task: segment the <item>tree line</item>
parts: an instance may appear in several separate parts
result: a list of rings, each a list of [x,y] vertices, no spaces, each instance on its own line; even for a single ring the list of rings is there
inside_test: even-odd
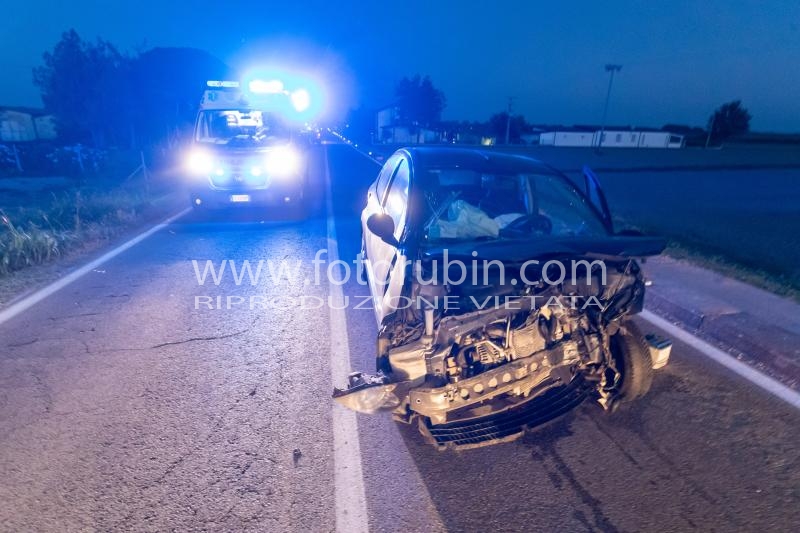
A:
[[[83,39],[72,29],[65,32],[52,50],[43,54],[42,64],[33,70],[33,81],[40,91],[45,110],[54,116],[60,141],[67,143],[86,143],[98,148],[116,147],[133,148],[177,140],[193,123],[202,89],[207,79],[224,78],[231,71],[223,62],[204,51],[190,48],[154,48],[136,53],[122,52],[108,41],[99,38],[93,41]]]
[[[223,79],[231,75],[231,69],[226,64],[205,51],[191,48],[156,48],[134,53],[122,52],[105,39],[85,40],[73,29],[65,32],[52,50],[43,54],[43,64],[33,70],[33,82],[39,88],[46,111],[54,115],[60,139],[67,143],[88,143],[97,148],[115,147],[134,148],[162,143],[173,144],[190,130],[195,117],[201,91],[207,79]],[[428,76],[415,75],[397,80],[392,101],[396,112],[395,125],[408,127],[412,130],[433,129],[445,134],[449,140],[456,135],[469,135],[505,139],[506,131],[510,142],[516,143],[535,128],[521,114],[495,113],[484,122],[442,121],[442,114],[447,102],[444,92],[437,88]],[[739,100],[721,105],[709,119],[706,129],[709,141],[717,142],[748,132],[751,116]],[[374,132],[374,109],[362,108],[351,113],[352,133],[379,141],[380,132]]]
[[[520,143],[524,134],[535,131],[535,125],[527,121],[523,115],[501,111],[491,115],[487,121],[442,121],[441,116],[447,101],[444,92],[435,87],[429,76],[422,76],[418,74],[412,77],[403,77],[395,86],[393,106],[396,110],[395,126],[409,127],[412,131],[422,128],[434,129],[444,134],[448,141],[459,135],[492,137],[501,142],[507,138],[510,143]],[[743,106],[739,99],[724,104],[717,108],[709,118],[705,129],[683,125],[667,124],[661,129],[710,142],[720,142],[747,133],[750,128],[751,115]],[[371,132],[372,136],[380,138],[382,132]],[[357,114],[353,117],[357,123],[359,119]]]

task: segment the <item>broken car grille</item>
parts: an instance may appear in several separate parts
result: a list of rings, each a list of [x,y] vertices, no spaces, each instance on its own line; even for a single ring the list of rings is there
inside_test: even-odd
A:
[[[519,407],[477,420],[436,425],[432,425],[426,420],[426,431],[438,446],[444,448],[464,448],[477,447],[498,440],[510,440],[522,434],[525,430],[540,425],[566,413],[580,404],[587,396],[589,389],[582,377],[578,376],[567,385],[554,388],[531,400]]]

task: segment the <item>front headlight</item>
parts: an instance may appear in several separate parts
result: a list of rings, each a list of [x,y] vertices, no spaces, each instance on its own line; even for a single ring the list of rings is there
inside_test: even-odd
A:
[[[298,89],[290,94],[290,99],[293,106],[296,111],[302,113],[309,109],[311,102],[311,98],[309,92],[305,89]]]
[[[395,393],[397,383],[387,383],[383,375],[372,376],[356,372],[348,376],[348,387],[344,389],[334,388],[333,398],[341,405],[355,411],[367,414],[372,414],[380,410],[396,408],[401,402]]]
[[[193,174],[197,174],[199,175],[206,174],[206,175],[211,173],[213,168],[213,158],[209,153],[201,150],[196,150],[189,153],[187,157],[186,164],[187,169]]]
[[[276,176],[288,176],[297,173],[300,169],[301,164],[300,155],[291,147],[286,146],[284,147],[276,148],[267,154],[265,164],[265,169],[268,174]]]

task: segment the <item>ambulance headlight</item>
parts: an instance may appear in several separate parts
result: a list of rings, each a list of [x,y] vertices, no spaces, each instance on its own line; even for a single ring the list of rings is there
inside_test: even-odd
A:
[[[298,89],[291,93],[290,97],[292,105],[296,111],[301,113],[307,110],[310,107],[311,101],[309,92],[305,89]]]
[[[266,159],[264,168],[268,174],[276,176],[288,176],[296,173],[300,170],[301,162],[300,156],[296,150],[289,146],[276,148],[268,153]]]
[[[212,172],[214,162],[212,156],[207,152],[200,150],[196,150],[189,153],[186,160],[186,166],[190,173],[198,175],[209,174]]]

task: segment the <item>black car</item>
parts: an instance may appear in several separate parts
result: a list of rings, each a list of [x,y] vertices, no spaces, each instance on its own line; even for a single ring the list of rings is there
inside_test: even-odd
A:
[[[627,232],[615,233],[604,196],[594,175],[586,168],[583,191],[566,176],[535,159],[485,150],[419,147],[399,150],[388,159],[367,194],[367,204],[362,214],[362,261],[379,325],[376,375],[354,373],[345,390],[334,390],[334,397],[342,404],[364,413],[391,408],[397,420],[417,423],[423,435],[441,447],[472,447],[514,439],[527,429],[563,413],[591,397],[607,410],[647,393],[654,368],[665,365],[668,352],[653,350],[630,317],[642,309],[645,284],[636,258],[661,253],[664,241]]]

